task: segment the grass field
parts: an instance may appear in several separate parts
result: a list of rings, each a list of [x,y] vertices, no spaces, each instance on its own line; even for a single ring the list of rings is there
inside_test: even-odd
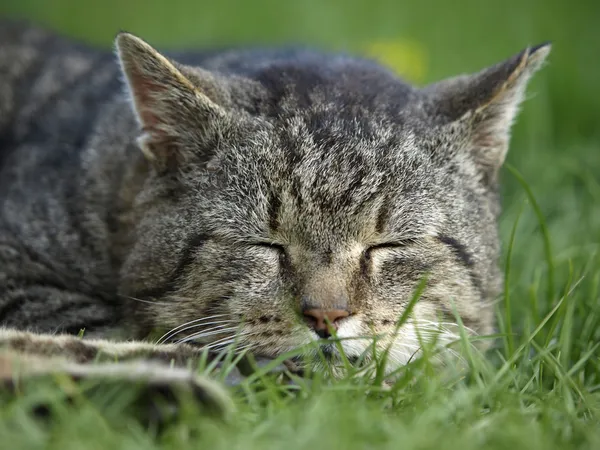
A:
[[[549,64],[532,80],[529,97],[516,124],[507,168],[503,174],[504,213],[501,222],[504,251],[501,263],[508,275],[504,297],[498,306],[499,336],[495,349],[485,357],[471,354],[467,373],[456,370],[434,371],[426,359],[413,362],[392,390],[383,392],[373,388],[365,378],[287,388],[266,380],[235,394],[238,410],[227,424],[186,413],[160,434],[146,429],[121,411],[125,399],[107,396],[75,407],[62,405],[52,425],[34,422],[24,412],[34,397],[24,396],[0,406],[0,448],[89,449],[195,448],[210,449],[384,448],[397,449],[600,449],[600,32],[600,2],[544,0],[456,0],[294,1],[257,0],[212,2],[187,0],[158,1],[2,0],[0,13],[28,17],[99,45],[109,46],[116,31],[123,29],[135,32],[161,47],[239,43],[250,44],[307,43],[326,48],[338,48],[377,55],[407,77],[420,84],[461,72],[473,71],[506,58],[527,45],[552,40],[554,45]]]

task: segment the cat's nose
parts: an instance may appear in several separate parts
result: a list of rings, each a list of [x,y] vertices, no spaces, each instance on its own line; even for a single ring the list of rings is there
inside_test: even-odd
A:
[[[331,309],[327,310],[319,308],[313,308],[309,309],[304,309],[303,313],[305,320],[309,327],[315,331],[320,338],[327,338],[331,336],[331,326],[336,332],[338,328],[340,320],[350,315],[348,311],[341,309]]]

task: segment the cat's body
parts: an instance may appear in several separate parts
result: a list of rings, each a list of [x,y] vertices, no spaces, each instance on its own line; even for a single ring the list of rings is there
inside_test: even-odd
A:
[[[340,338],[380,335],[379,345],[391,346],[391,362],[402,365],[418,352],[423,337],[437,335],[444,344],[453,338],[454,310],[473,332],[486,334],[493,329],[492,306],[502,280],[497,267],[497,173],[507,150],[510,127],[528,79],[548,54],[548,45],[528,50],[479,74],[456,78],[421,89],[409,86],[381,65],[357,58],[306,51],[232,51],[178,55],[177,60],[196,67],[174,64],[135,37],[122,33],[116,42],[131,101],[126,94],[116,56],[80,47],[40,30],[12,24],[0,25],[0,326],[34,331],[77,333],[81,328],[97,336],[117,335],[124,339],[145,339],[157,330],[168,333],[163,341],[205,344],[217,350],[234,342],[270,358],[331,334],[333,326]],[[407,323],[395,334],[395,325],[424,275],[428,283]],[[349,358],[357,358],[370,348],[365,340],[343,340],[342,345]],[[338,350],[328,344],[324,348],[334,361]]]

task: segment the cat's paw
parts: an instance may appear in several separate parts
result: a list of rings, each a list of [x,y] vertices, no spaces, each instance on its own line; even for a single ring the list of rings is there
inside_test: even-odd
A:
[[[187,369],[151,362],[104,363],[100,364],[80,364],[54,359],[34,357],[5,351],[0,353],[0,382],[2,389],[10,392],[11,396],[22,396],[42,385],[50,385],[53,390],[61,392],[61,400],[71,402],[79,398],[91,398],[97,395],[102,396],[102,392],[117,392],[120,397],[125,396],[128,410],[143,422],[159,425],[164,425],[177,417],[187,407],[212,416],[227,419],[234,410],[233,401],[223,386],[212,380],[202,377]],[[47,415],[51,414],[52,406],[42,401],[33,408],[36,414]]]

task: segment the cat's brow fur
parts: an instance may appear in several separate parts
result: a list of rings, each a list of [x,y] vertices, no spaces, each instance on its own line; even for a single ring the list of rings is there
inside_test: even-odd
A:
[[[233,342],[266,356],[276,356],[317,339],[302,318],[301,308],[343,308],[351,314],[339,324],[338,337],[381,336],[380,345],[391,345],[390,359],[396,365],[405,363],[419,351],[421,338],[436,335],[445,344],[456,337],[454,310],[473,333],[488,333],[493,329],[492,306],[503,280],[497,266],[499,248],[496,224],[500,210],[497,191],[498,173],[508,148],[510,128],[530,76],[539,68],[551,47],[542,44],[476,74],[461,76],[421,88],[408,85],[387,68],[362,58],[304,50],[233,50],[162,55],[146,43],[124,32],[116,38],[117,55],[85,48],[37,28],[3,22],[0,35],[0,325],[36,331],[77,333],[81,328],[102,336],[115,329],[126,339],[142,339],[180,326],[167,340],[210,344],[216,351]],[[428,283],[407,324],[394,336],[395,324],[424,275]],[[358,357],[369,348],[365,340],[344,340],[342,344],[349,357]]]

